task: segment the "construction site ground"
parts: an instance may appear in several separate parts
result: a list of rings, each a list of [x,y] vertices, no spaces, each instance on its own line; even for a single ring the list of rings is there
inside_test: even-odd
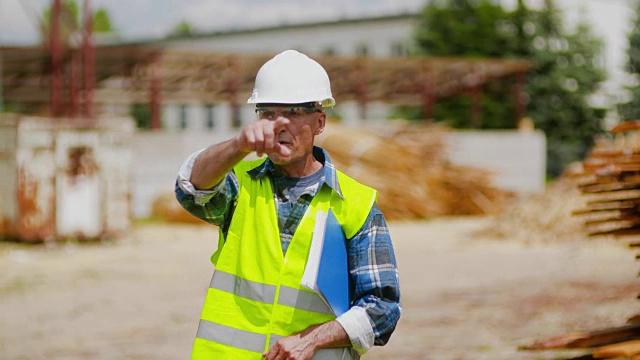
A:
[[[636,255],[621,242],[590,239],[578,242],[525,243],[517,240],[492,238],[484,230],[493,223],[489,217],[454,217],[422,222],[392,222],[390,226],[399,265],[403,302],[402,318],[388,345],[372,349],[364,359],[557,359],[561,355],[578,355],[583,352],[521,352],[516,347],[541,339],[574,331],[593,330],[624,324],[627,318],[639,313]],[[200,311],[213,268],[208,258],[216,246],[217,231],[211,225],[135,224],[132,232],[124,239],[91,244],[26,245],[0,242],[0,358],[9,360],[26,359],[137,359],[188,359]]]

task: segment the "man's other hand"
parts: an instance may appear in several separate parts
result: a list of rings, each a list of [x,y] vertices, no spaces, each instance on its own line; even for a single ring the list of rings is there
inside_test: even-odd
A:
[[[268,352],[263,354],[263,358],[270,360],[308,360],[312,358],[316,350],[311,334],[303,335],[305,332],[280,339],[274,344]]]

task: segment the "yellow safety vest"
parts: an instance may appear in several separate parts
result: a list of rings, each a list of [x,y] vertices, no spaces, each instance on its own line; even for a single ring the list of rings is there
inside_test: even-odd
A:
[[[300,284],[308,256],[317,210],[327,211],[330,207],[340,223],[347,238],[353,237],[364,223],[376,199],[376,191],[359,183],[338,171],[338,179],[343,198],[327,186],[323,186],[314,197],[296,230],[284,257],[282,251],[275,201],[269,178],[253,179],[246,173],[265,160],[257,160],[250,162],[241,162],[234,169],[239,185],[237,204],[226,238],[220,234],[218,249],[211,259],[216,267],[204,304],[192,354],[193,360],[208,359],[262,359],[261,354],[269,349],[279,339],[301,331],[312,325],[328,322],[336,318],[329,308],[315,292],[302,288]],[[351,348],[320,349],[312,359],[359,359],[357,353]]]

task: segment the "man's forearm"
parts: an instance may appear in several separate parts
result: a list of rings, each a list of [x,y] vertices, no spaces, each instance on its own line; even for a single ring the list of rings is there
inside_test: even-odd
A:
[[[312,340],[316,345],[316,349],[338,347],[350,347],[351,343],[348,335],[340,323],[334,320],[311,327],[302,332],[302,334],[308,333],[306,336],[310,336]]]
[[[218,184],[232,168],[249,153],[242,150],[238,138],[233,139],[211,146],[198,155],[194,163],[191,175],[190,181],[196,189],[201,190],[209,189]]]

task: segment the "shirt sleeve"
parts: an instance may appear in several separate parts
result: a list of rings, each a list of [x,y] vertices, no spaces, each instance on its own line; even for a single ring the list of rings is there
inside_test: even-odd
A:
[[[230,221],[234,205],[238,192],[238,185],[237,178],[233,172],[229,172],[221,182],[210,189],[206,190],[197,190],[190,181],[193,165],[197,157],[204,150],[200,150],[190,155],[184,162],[179,170],[176,182],[175,189],[176,198],[183,208],[196,217],[215,225],[221,226],[224,232]]]
[[[385,345],[394,331],[401,314],[400,293],[397,265],[388,227],[382,213],[375,203],[365,223],[356,235],[347,242],[347,250],[349,261],[350,279],[355,286],[354,297],[351,309],[336,319],[342,325],[349,337],[355,350],[361,355],[365,353],[374,345]]]

